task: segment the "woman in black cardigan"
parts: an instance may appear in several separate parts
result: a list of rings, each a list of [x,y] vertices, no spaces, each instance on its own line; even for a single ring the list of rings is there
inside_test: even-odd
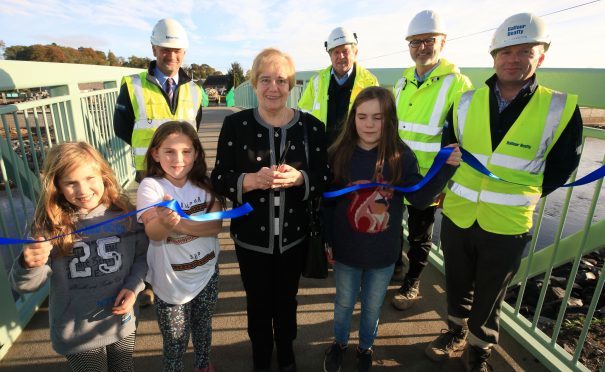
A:
[[[225,118],[218,142],[216,164],[211,176],[216,192],[229,198],[235,207],[247,202],[255,209],[247,215],[231,221],[231,235],[234,241],[247,301],[248,331],[252,346],[255,371],[269,371],[273,345],[275,340],[280,371],[296,371],[292,342],[296,338],[297,326],[296,315],[297,303],[296,296],[305,255],[308,220],[306,209],[307,199],[319,196],[324,188],[328,175],[323,123],[311,115],[286,107],[288,95],[295,82],[295,70],[291,57],[277,49],[265,49],[254,60],[250,77],[258,100],[258,108],[241,111]]]

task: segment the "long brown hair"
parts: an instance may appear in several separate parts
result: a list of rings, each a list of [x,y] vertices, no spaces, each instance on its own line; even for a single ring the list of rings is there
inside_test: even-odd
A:
[[[382,181],[393,184],[398,183],[402,177],[401,166],[401,155],[405,145],[398,135],[398,121],[394,97],[390,90],[380,87],[367,87],[360,92],[355,99],[347,118],[334,143],[328,150],[328,157],[334,178],[334,182],[345,184],[349,184],[349,168],[353,152],[358,143],[359,139],[355,123],[357,108],[363,103],[374,99],[378,100],[382,114],[383,122],[380,140],[378,144],[378,154],[373,179],[377,180],[379,174],[384,175],[382,171],[384,166],[388,166],[390,179]]]
[[[91,165],[99,171],[104,185],[104,193],[99,202],[107,207],[126,212],[134,209],[119,185],[111,168],[102,155],[89,144],[84,142],[66,142],[52,147],[46,155],[41,174],[41,194],[34,215],[34,220],[31,232],[35,238],[41,235],[47,238],[65,234],[69,234],[76,230],[76,214],[80,209],[68,202],[59,188],[59,180],[74,169],[83,165]],[[59,248],[59,255],[70,255],[75,239],[75,235],[67,235],[53,241],[53,245]]]
[[[153,136],[145,157],[145,177],[164,178],[165,172],[162,168],[159,162],[155,161],[152,155],[152,150],[158,150],[165,139],[172,134],[181,134],[185,136],[190,140],[197,155],[194,161],[192,168],[188,174],[187,177],[194,185],[210,193],[212,198],[207,210],[210,210],[214,202],[215,198],[208,172],[206,162],[206,155],[195,128],[190,123],[182,121],[173,121],[164,123],[158,127]],[[223,200],[219,199],[223,205]]]

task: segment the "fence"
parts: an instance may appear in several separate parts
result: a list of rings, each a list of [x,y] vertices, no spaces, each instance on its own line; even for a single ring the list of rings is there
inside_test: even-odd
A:
[[[509,289],[517,298],[511,303],[504,303],[501,314],[503,327],[538,358],[548,369],[560,371],[566,370],[581,371],[589,370],[579,360],[592,325],[599,322],[593,316],[600,307],[605,308],[605,299],[602,294],[605,280],[605,265],[598,269],[591,298],[575,347],[569,345],[563,346],[559,339],[567,315],[572,310],[569,305],[580,264],[589,253],[605,248],[605,214],[602,201],[603,178],[587,187],[593,188],[589,203],[583,203],[582,211],[576,204],[573,214],[585,216],[585,222],[578,231],[566,232],[565,228],[569,210],[575,188],[568,188],[564,195],[562,204],[555,207],[559,218],[550,222],[556,226],[553,236],[555,241],[544,246],[537,244],[545,218],[545,210],[552,197],[543,198],[536,214],[531,245]],[[540,84],[558,90],[578,94],[580,98],[579,104],[584,107],[604,109],[605,103],[602,97],[601,90],[605,83],[605,69],[540,69],[538,75]],[[553,321],[545,321],[544,308],[551,285],[550,278],[553,271],[565,264],[570,267],[561,304]],[[602,151],[605,143],[605,130],[585,127],[583,145],[585,149],[587,141],[600,141],[597,145],[593,145],[590,150],[594,159],[596,152]],[[403,69],[370,69],[377,76],[381,86],[392,87],[403,74]],[[256,107],[254,93],[249,85],[241,84],[236,91],[236,107]],[[490,68],[468,68],[461,71],[471,79],[475,87],[483,86],[486,79],[494,73]],[[294,108],[304,87],[315,72],[297,72],[298,85],[291,92],[288,105]],[[444,272],[443,255],[438,245],[434,245],[429,258],[432,264]],[[529,298],[527,287],[538,278],[542,283],[537,299]],[[605,156],[601,154],[602,160],[589,160],[593,170],[605,163]],[[601,371],[605,372],[605,350],[600,355]],[[586,199],[591,192],[584,190],[580,198]],[[532,311],[528,314],[528,302],[532,303]],[[601,206],[600,214],[595,214],[597,206]]]
[[[112,118],[120,81],[123,75],[136,73],[141,70],[111,67],[16,61],[0,61],[0,91],[25,90],[36,90],[48,93],[48,98],[0,106],[1,133],[0,144],[0,232],[7,237],[23,237],[27,235],[26,222],[31,220],[39,193],[39,174],[47,150],[56,144],[73,140],[85,141],[96,147],[106,158],[122,184],[128,183],[133,174],[129,147],[113,135]],[[20,254],[21,245],[0,246],[0,306],[2,310],[0,318],[0,359],[4,355],[48,293],[48,286],[35,293],[21,295],[11,290],[7,277],[14,260]],[[90,88],[88,92],[81,88],[84,84]]]

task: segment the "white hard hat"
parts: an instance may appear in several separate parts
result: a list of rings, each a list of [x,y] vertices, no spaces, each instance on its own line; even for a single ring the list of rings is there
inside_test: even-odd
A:
[[[408,31],[406,37],[408,39],[413,36],[423,34],[442,34],[446,35],[446,29],[445,24],[440,15],[436,12],[432,10],[423,10],[414,16],[410,23],[408,27]]]
[[[173,19],[169,18],[165,18],[158,21],[156,25],[154,26],[150,40],[152,45],[169,48],[182,49],[187,49],[189,45],[188,38],[185,30],[180,23]]]
[[[341,45],[350,44],[357,44],[357,35],[351,32],[343,27],[337,27],[329,34],[328,39],[324,44],[327,51],[329,51],[334,48]]]
[[[489,51],[492,55],[496,50],[510,46],[529,43],[540,43],[544,45],[546,51],[549,47],[551,40],[543,20],[534,14],[528,13],[520,13],[509,17],[497,28],[493,36]]]

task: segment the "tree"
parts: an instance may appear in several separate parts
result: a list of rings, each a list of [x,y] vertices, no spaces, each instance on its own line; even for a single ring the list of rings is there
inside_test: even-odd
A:
[[[122,64],[116,55],[110,50],[109,49],[107,56],[107,61],[110,67],[111,66],[121,66]]]
[[[228,71],[229,79],[229,85],[227,86],[227,90],[231,90],[231,87],[236,87],[240,84],[246,80],[243,70],[241,66],[238,62],[232,62],[231,67]]]
[[[125,67],[142,68],[146,68],[150,65],[148,64],[152,61],[150,59],[145,57],[141,58],[141,57],[132,56],[127,59],[129,60],[122,65]]]
[[[0,59],[2,59],[4,54],[5,48],[6,46],[4,41],[2,40],[0,40]]]

